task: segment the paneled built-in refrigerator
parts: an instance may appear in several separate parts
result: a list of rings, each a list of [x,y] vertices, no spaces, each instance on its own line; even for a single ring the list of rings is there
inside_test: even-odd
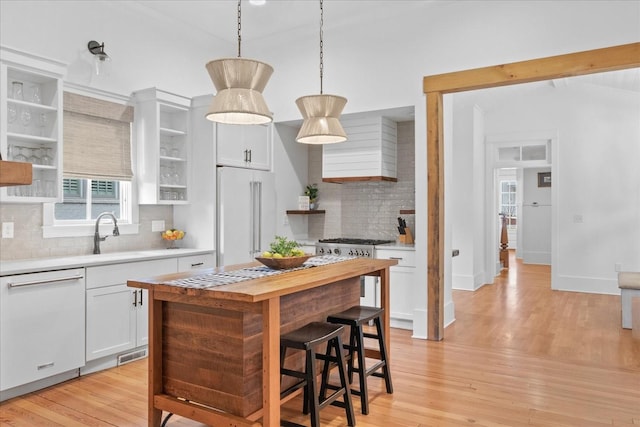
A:
[[[218,166],[217,171],[217,266],[229,265],[251,261],[263,251],[268,250],[269,244],[274,238],[276,227],[275,196],[275,175],[271,172],[223,166]]]

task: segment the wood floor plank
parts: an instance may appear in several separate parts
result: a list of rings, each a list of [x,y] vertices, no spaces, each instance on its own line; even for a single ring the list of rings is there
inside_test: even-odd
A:
[[[361,416],[359,399],[354,399],[357,427],[510,426],[579,427],[624,426],[640,426],[640,340],[632,338],[631,331],[620,328],[620,302],[618,296],[552,291],[550,287],[550,270],[548,266],[526,265],[512,258],[510,270],[502,273],[495,282],[474,292],[453,291],[457,320],[446,329],[444,341],[436,342],[412,339],[410,331],[391,329],[393,395],[386,394],[383,379],[369,377],[370,415]],[[146,426],[147,409],[147,359],[89,375],[0,404],[0,426]],[[301,413],[302,401],[298,396],[282,406],[282,417],[308,426],[308,417]],[[320,411],[322,426],[345,426],[344,409],[330,406]],[[168,422],[167,427],[197,427],[203,424],[175,416]]]

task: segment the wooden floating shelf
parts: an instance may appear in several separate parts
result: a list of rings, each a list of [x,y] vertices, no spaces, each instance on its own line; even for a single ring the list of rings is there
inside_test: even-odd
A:
[[[286,213],[289,214],[312,215],[310,214],[324,214],[326,210],[287,210]]]
[[[0,186],[27,185],[32,184],[32,164],[24,162],[0,161]]]
[[[400,212],[400,214],[415,214],[415,210],[413,209],[401,209]]]

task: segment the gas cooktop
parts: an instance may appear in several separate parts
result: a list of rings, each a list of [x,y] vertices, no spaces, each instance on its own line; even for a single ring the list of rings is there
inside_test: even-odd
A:
[[[328,239],[321,239],[317,242],[322,243],[344,244],[355,245],[377,245],[381,244],[390,243],[394,240],[380,240],[372,239],[350,238],[330,238]]]

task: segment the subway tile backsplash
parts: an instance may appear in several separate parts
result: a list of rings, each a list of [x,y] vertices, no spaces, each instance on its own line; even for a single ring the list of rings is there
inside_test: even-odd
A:
[[[322,146],[311,146],[309,154],[309,182],[318,184],[319,192],[319,208],[326,211],[325,215],[309,215],[309,238],[313,240],[322,238],[339,237],[390,239],[394,240],[398,238],[397,217],[402,216],[415,235],[415,226],[414,215],[400,215],[400,209],[415,209],[415,165],[414,150],[415,142],[414,121],[397,123],[398,182],[352,182],[340,184],[326,183],[322,182]]]
[[[0,260],[11,260],[84,255],[91,254],[93,250],[93,236],[58,238],[42,238],[42,204],[13,204],[7,203],[0,205],[0,222],[14,222],[14,238],[10,239],[4,238],[0,239]],[[167,228],[171,228],[173,220],[172,206],[156,206],[140,205],[139,210],[139,234],[133,235],[121,235],[117,237],[111,237],[101,244],[101,248],[104,253],[137,250],[163,249],[168,245],[162,240],[159,232],[151,232],[151,220],[164,220]]]

